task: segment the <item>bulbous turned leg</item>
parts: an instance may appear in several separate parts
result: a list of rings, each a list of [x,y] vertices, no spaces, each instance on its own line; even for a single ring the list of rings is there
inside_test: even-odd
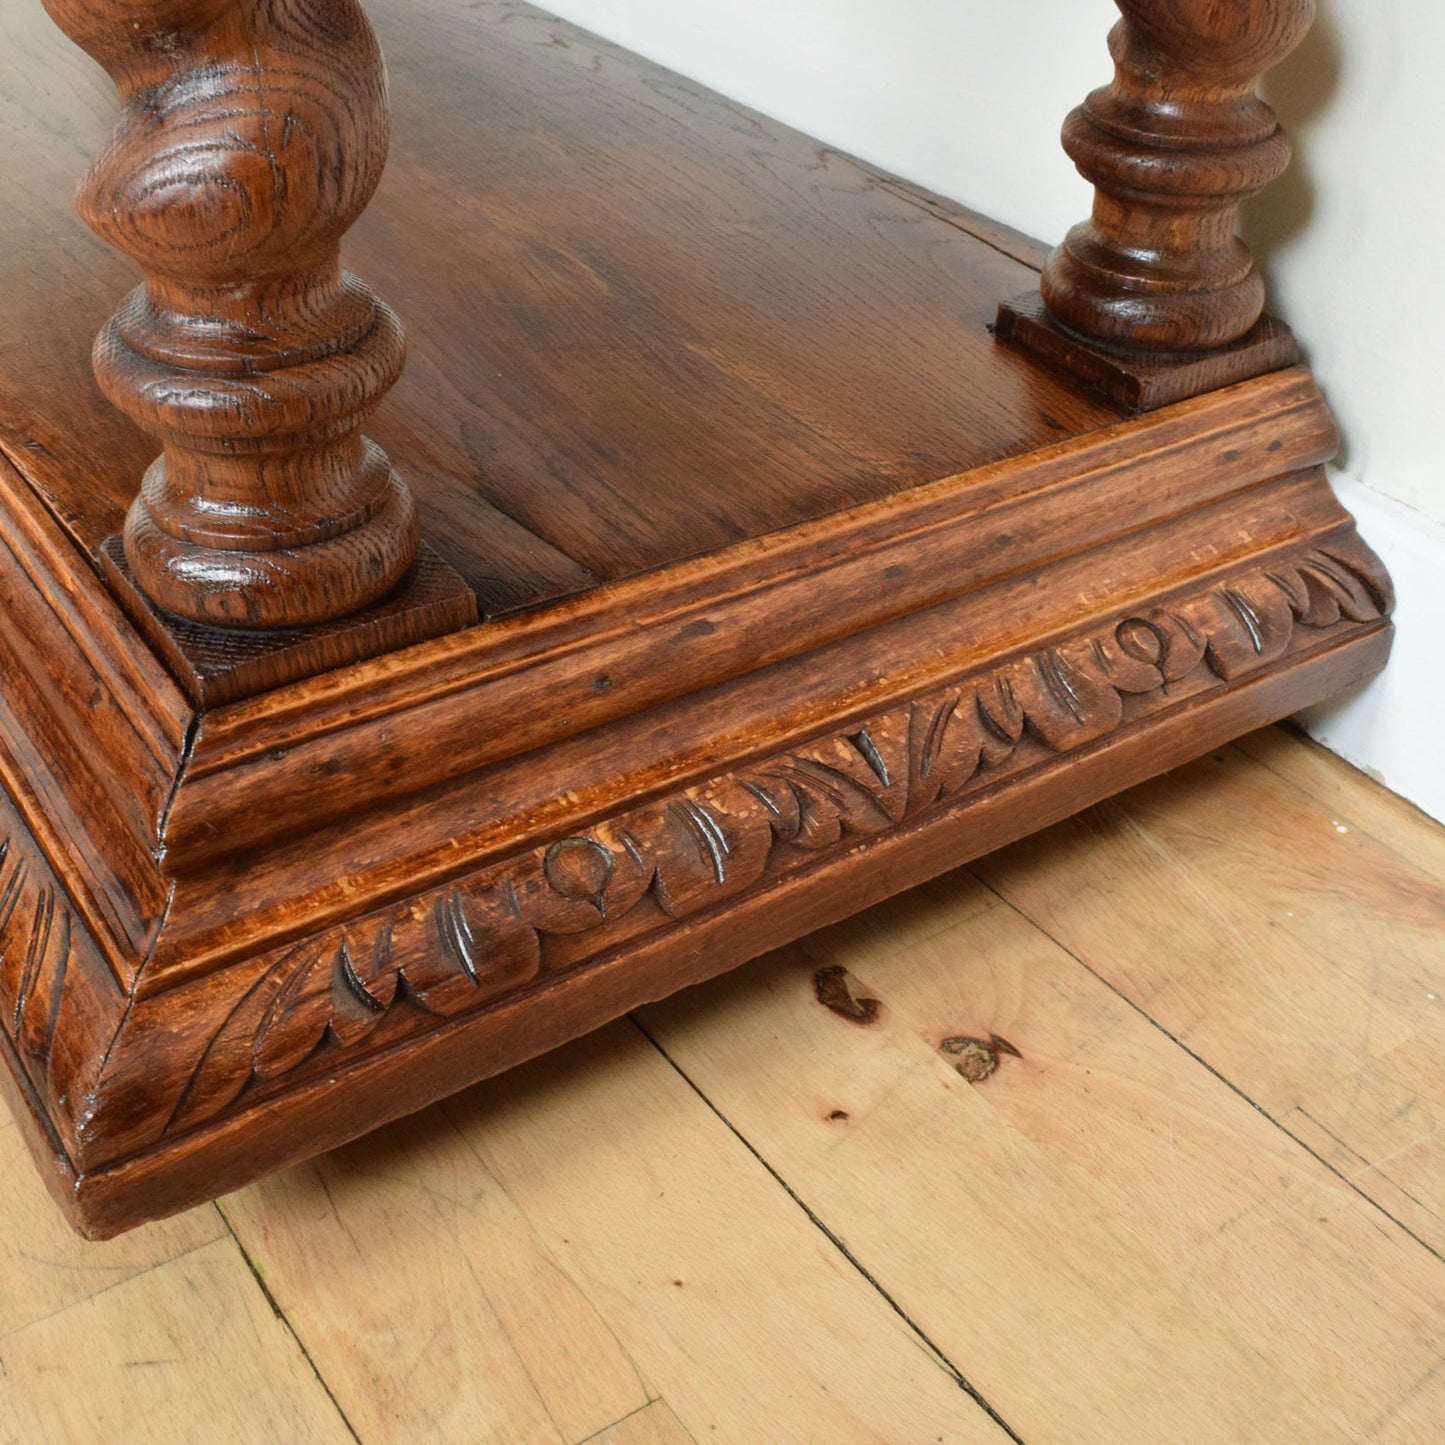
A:
[[[999,333],[1137,406],[1152,406],[1292,363],[1299,356],[1285,328],[1262,317],[1265,288],[1236,229],[1240,205],[1283,173],[1291,148],[1274,114],[1254,93],[1261,75],[1293,51],[1315,16],[1315,0],[1115,0],[1124,15],[1109,39],[1117,73],[1111,85],[1095,92],[1065,121],[1063,146],[1097,192],[1092,217],[1074,228],[1043,269],[1040,295],[1004,304]]]
[[[106,397],[158,440],[163,452],[147,474],[126,525],[124,553],[136,586],[159,607],[191,622],[230,628],[298,628],[348,617],[391,593],[414,562],[420,535],[412,497],[385,455],[359,431],[403,369],[405,346],[398,319],[340,265],[341,238],[368,204],[383,171],[389,133],[385,73],[375,37],[356,0],[43,0],[55,21],[114,75],[126,106],[116,131],[82,184],[78,206],[93,230],[140,263],[145,280],[101,334],[95,350],[96,373]]]

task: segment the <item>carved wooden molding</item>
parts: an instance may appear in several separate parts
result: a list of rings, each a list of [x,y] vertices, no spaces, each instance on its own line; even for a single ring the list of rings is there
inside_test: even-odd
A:
[[[89,1100],[126,1014],[128,999],[101,955],[91,928],[8,796],[0,790],[0,1054],[7,1054],[17,1076],[22,1076],[36,1112],[47,1118],[48,1137],[59,1141],[68,1159],[83,1157]]]
[[[711,975],[783,935],[799,900],[840,888],[867,868],[898,884],[974,854],[1089,798],[1096,767],[1112,790],[1161,758],[1180,758],[1293,704],[1303,675],[1347,682],[1377,667],[1389,643],[1390,581],[1347,521],[1185,584],[1145,591],[1061,635],[970,672],[947,671],[824,733],[650,796],[629,787],[594,824],[541,841],[338,923],[299,922],[293,940],[172,984],[141,969],[120,981],[78,897],[72,900],[9,801],[0,806],[0,1037],[24,1105],[53,1132],[32,1137],[59,1162],[67,1206],[102,1236],[230,1187],[557,1043],[677,981],[680,957],[693,978]],[[842,897],[801,914],[815,923],[850,910]],[[213,1149],[226,1159],[223,1176],[209,1172]]]
[[[101,237],[138,260],[146,278],[96,342],[96,373],[106,396],[163,445],[127,521],[125,551],[138,586],[161,607],[195,622],[238,627],[301,626],[348,616],[389,593],[408,570],[420,539],[414,503],[385,454],[358,430],[401,372],[405,348],[397,317],[340,265],[340,240],[368,203],[383,171],[389,127],[384,67],[374,36],[356,0],[44,0],[55,21],[113,74],[126,104],[117,129],[81,187],[80,212]]]
[[[619,814],[582,835],[563,839],[382,915],[358,920],[277,954],[219,1018],[189,1072],[166,1132],[195,1128],[233,1104],[249,1086],[273,1084],[316,1056],[330,1069],[338,1051],[362,1052],[389,1014],[405,1008],[420,1028],[494,1003],[561,969],[575,968],[642,930],[663,928],[770,883],[859,837],[884,834],[997,781],[1027,736],[1040,745],[1028,768],[1109,737],[1141,708],[1166,709],[1188,678],[1223,686],[1279,660],[1306,631],[1380,620],[1392,606],[1389,578],[1368,547],[1350,534],[1279,565],[1237,576],[1219,588],[1137,615],[869,719],[857,726]]]
[[[45,869],[33,866],[23,846],[14,837],[0,837],[0,1023],[39,1089],[45,1090],[52,1046],[73,946],[74,920],[61,890]]]
[[[1036,276],[987,221],[937,217],[838,164],[842,184],[819,187],[814,141],[741,125],[736,109],[668,88],[650,66],[570,42],[526,4],[394,7],[388,21],[411,82],[409,163],[363,269],[380,279],[393,238],[410,233],[433,264],[409,279],[428,328],[428,386],[410,389],[383,440],[426,470],[429,503],[496,620],[476,629],[466,581],[427,586],[411,500],[364,427],[403,363],[396,319],[340,267],[341,240],[377,185],[388,135],[384,73],[358,0],[43,0],[120,86],[120,123],[81,191],[83,214],[143,275],[95,348],[106,407],[73,370],[114,287],[110,262],[72,232],[54,238],[71,277],[11,268],[26,329],[54,311],[55,344],[11,359],[0,386],[0,602],[0,1084],[62,1204],[86,1232],[103,1236],[192,1205],[387,1122],[1363,680],[1389,655],[1388,584],[1324,479],[1336,427],[1305,370],[1221,390],[1145,420],[1078,392],[1078,355],[1107,356],[1151,404],[1277,367],[1289,343],[1195,350],[1179,358],[1038,320],[1068,351],[1069,383],[991,346],[967,318]],[[1256,75],[1309,0],[1121,0],[1120,77],[1086,116],[1107,290],[1233,307],[1236,283],[1209,244],[1239,190],[1229,178],[1281,151],[1275,129],[1241,140]],[[52,182],[94,106],[23,66],[21,161]],[[46,254],[53,196],[22,184],[24,256]],[[676,238],[701,240],[712,289],[657,260]],[[777,222],[754,255],[724,239],[759,204]],[[785,294],[790,351],[747,324]],[[35,10],[0,32],[65,48]],[[122,509],[157,451],[119,548]],[[679,507],[666,478],[701,489]]]

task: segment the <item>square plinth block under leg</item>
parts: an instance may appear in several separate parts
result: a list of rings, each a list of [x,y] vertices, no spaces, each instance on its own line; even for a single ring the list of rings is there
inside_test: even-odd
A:
[[[1000,341],[1032,353],[1040,361],[1075,378],[1132,410],[1145,411],[1300,363],[1301,353],[1292,332],[1276,318],[1264,315],[1246,335],[1233,345],[1203,354],[1124,353],[1077,336],[1053,320],[1036,288],[1001,303],[995,328]]]
[[[1309,372],[1292,366],[1140,415],[989,334],[999,301],[1035,285],[1028,248],[798,135],[519,4],[378,0],[369,9],[391,60],[396,139],[386,183],[349,240],[349,258],[407,318],[412,361],[369,429],[415,492],[428,542],[479,605],[481,621],[276,686],[203,693],[99,554],[116,531],[152,447],[96,395],[85,366],[92,334],[132,279],[69,215],[75,134],[102,144],[103,82],[23,5],[0,17],[0,51],[49,59],[23,104],[39,121],[8,140],[32,181],[13,197],[0,279],[25,354],[0,363],[0,1051],[12,1107],[76,1226],[99,1236],[184,1208],[347,1139],[1026,833],[1369,676],[1389,652],[1389,582],[1323,478],[1336,429]]]

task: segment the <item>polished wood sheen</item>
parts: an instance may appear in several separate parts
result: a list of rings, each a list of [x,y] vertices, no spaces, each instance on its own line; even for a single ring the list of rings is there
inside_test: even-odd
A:
[[[367,427],[414,492],[427,541],[466,580],[488,618],[508,615],[885,497],[1120,420],[1123,410],[996,348],[987,330],[1001,297],[1038,284],[1033,257],[968,244],[970,233],[997,240],[995,223],[955,207],[943,223],[925,197],[806,137],[519,4],[370,0],[392,81],[393,149],[375,199],[346,238],[346,263],[394,304],[408,325],[409,365]],[[0,430],[17,465],[84,549],[94,550],[121,528],[138,478],[155,452],[153,442],[95,394],[87,362],[92,337],[134,280],[126,258],[101,245],[69,212],[78,154],[101,149],[113,118],[113,86],[31,5],[0,5],[0,47],[26,88],[0,98],[16,186],[7,191],[0,276],[8,307],[0,338]],[[65,268],[58,293],[37,257]]]
[[[406,348],[396,315],[340,265],[340,239],[367,204],[380,178],[387,148],[388,116],[381,52],[356,0],[44,0],[55,21],[116,77],[126,107],[119,125],[80,189],[80,213],[103,238],[139,261],[146,280],[99,335],[95,372],[107,397],[164,445],[126,519],[125,550],[136,583],[158,605],[191,621],[225,627],[274,628],[332,622],[385,597],[405,575],[417,551],[419,526],[412,497],[383,451],[358,430],[401,373]]]
[[[1041,284],[1043,310],[1026,300],[1003,309],[1002,333],[1135,407],[1153,406],[1293,363],[1299,355],[1276,321],[1261,322],[1266,291],[1247,247],[1235,234],[1240,206],[1285,171],[1291,146],[1274,113],[1254,92],[1262,74],[1294,51],[1314,20],[1315,0],[1117,0],[1123,16],[1110,37],[1116,77],[1068,116],[1063,133],[1064,148],[1096,190],[1092,218],[1076,226],[1045,264]]]
[[[348,261],[403,307],[415,345],[411,365],[365,427],[412,485],[430,545],[388,598],[330,624],[245,630],[176,620],[114,538],[151,439],[94,391],[84,353],[124,286],[125,260],[66,214],[66,168],[85,150],[108,177],[109,83],[29,6],[0,13],[10,66],[0,103],[11,165],[0,264],[12,329],[0,334],[0,609],[0,1074],[56,1193],[82,1230],[109,1235],[313,1154],[1040,826],[1372,674],[1390,650],[1391,582],[1324,480],[1338,432],[1309,371],[1287,363],[1231,387],[1197,366],[1190,397],[1146,414],[989,333],[999,300],[1037,286],[1041,251],[1002,227],[853,161],[513,0],[379,0],[370,8],[392,63],[398,146],[375,203],[347,237]],[[191,28],[135,60],[116,25],[158,25],[166,7],[99,2],[64,14],[128,87],[143,73],[162,87],[123,121],[117,144],[144,156],[175,122],[164,97],[237,85],[242,130],[259,116],[305,147],[311,80],[341,69],[351,143],[375,132],[376,55],[351,5],[288,0],[193,7]],[[167,363],[212,398],[357,365],[380,332],[325,360],[225,371],[185,310],[148,322],[144,291],[116,324],[193,348]],[[321,226],[325,269],[369,182],[364,151]],[[309,455],[328,475],[378,396],[364,388]],[[213,209],[202,177],[156,210],[161,229]],[[269,271],[238,262],[236,305],[255,304]],[[296,92],[256,81],[269,59]]]

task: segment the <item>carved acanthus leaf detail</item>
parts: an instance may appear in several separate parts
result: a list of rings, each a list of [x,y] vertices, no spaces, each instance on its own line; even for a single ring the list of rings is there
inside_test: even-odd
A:
[[[1155,696],[1167,707],[1170,687],[1204,671],[1227,683],[1280,658],[1299,629],[1375,621],[1393,605],[1384,571],[1368,549],[1352,535],[1267,571],[1248,572],[1201,596],[1142,613],[940,690],[847,729],[604,820],[589,832],[492,867],[378,920],[364,918],[279,956],[226,1018],[195,1071],[170,1128],[193,1126],[225,1108],[253,1081],[273,1081],[324,1047],[351,1048],[366,1040],[399,1005],[440,1018],[488,1004],[548,973],[548,940],[597,932],[592,957],[611,946],[624,919],[634,934],[692,916],[795,869],[856,836],[882,833],[993,779],[1031,737],[1046,755],[1073,751],[1111,735],[1124,723],[1130,699]],[[559,968],[585,962],[573,945]]]
[[[0,839],[0,1021],[39,1090],[44,1091],[57,1018],[72,951],[72,920],[70,911],[54,882],[37,874],[10,838]]]

